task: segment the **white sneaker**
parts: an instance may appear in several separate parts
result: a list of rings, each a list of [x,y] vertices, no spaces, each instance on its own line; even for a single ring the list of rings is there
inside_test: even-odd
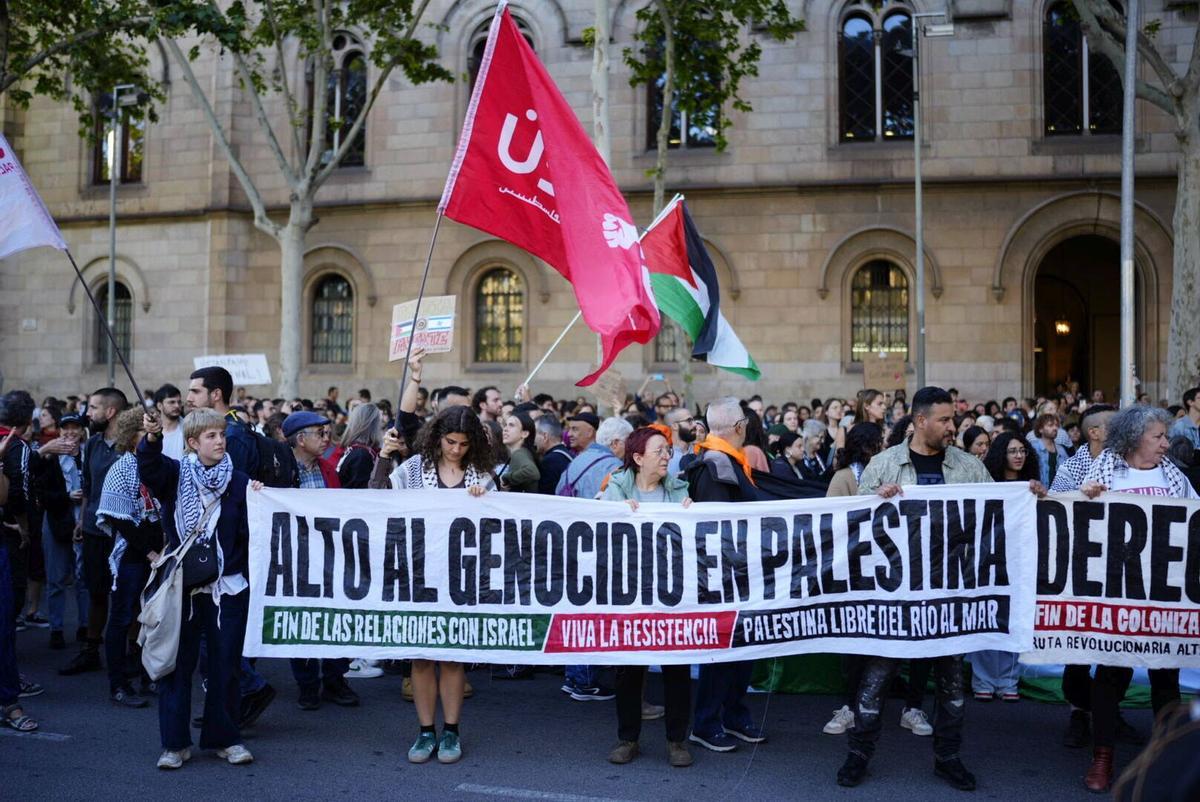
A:
[[[190,759],[191,755],[191,748],[185,748],[178,751],[164,750],[157,762],[157,768],[174,770],[182,767],[183,763]]]
[[[217,756],[226,760],[231,764],[237,765],[248,764],[253,761],[253,756],[245,746],[241,744],[236,744],[227,748],[218,750]]]
[[[844,704],[840,709],[835,711],[832,719],[823,727],[823,732],[827,734],[842,734],[854,725],[854,717],[853,712]]]
[[[384,673],[383,669],[378,666],[376,661],[361,659],[355,659],[350,664],[349,668],[344,676],[348,679],[359,679],[376,678],[382,676]]]
[[[923,710],[918,708],[910,708],[903,711],[900,722],[900,726],[911,731],[914,735],[923,736],[928,736],[932,734],[933,730]]]

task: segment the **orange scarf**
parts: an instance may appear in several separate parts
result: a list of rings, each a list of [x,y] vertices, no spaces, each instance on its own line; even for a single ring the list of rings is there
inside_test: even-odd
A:
[[[698,455],[703,449],[713,450],[725,454],[740,465],[748,481],[753,485],[755,484],[752,477],[752,468],[742,450],[735,448],[725,440],[710,433],[705,439],[695,445],[695,451]]]
[[[658,432],[666,439],[668,446],[672,446],[673,442],[673,437],[671,428],[661,423],[652,423],[648,425],[648,427]]]

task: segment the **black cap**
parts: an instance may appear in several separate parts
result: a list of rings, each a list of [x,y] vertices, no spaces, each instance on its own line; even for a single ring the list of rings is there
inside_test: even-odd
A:
[[[600,420],[598,416],[592,413],[585,412],[573,416],[568,419],[569,422],[583,422],[593,427],[591,428],[598,430],[600,424]]]
[[[83,418],[77,414],[66,414],[61,417],[59,423],[59,428],[68,425],[74,424],[86,428]]]

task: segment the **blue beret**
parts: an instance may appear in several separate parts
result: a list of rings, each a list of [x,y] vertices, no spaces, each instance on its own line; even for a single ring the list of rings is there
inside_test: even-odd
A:
[[[289,437],[304,429],[316,426],[329,426],[329,420],[325,417],[314,412],[300,411],[288,415],[282,425],[282,431],[285,437]]]

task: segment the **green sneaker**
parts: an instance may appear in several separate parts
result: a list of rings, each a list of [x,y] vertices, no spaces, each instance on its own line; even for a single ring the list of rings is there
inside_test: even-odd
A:
[[[421,732],[408,752],[408,760],[412,763],[424,763],[430,760],[437,747],[437,741],[435,732]]]
[[[446,764],[457,762],[462,756],[462,749],[460,739],[457,733],[444,731],[438,741],[437,748],[437,755],[439,762]]]

